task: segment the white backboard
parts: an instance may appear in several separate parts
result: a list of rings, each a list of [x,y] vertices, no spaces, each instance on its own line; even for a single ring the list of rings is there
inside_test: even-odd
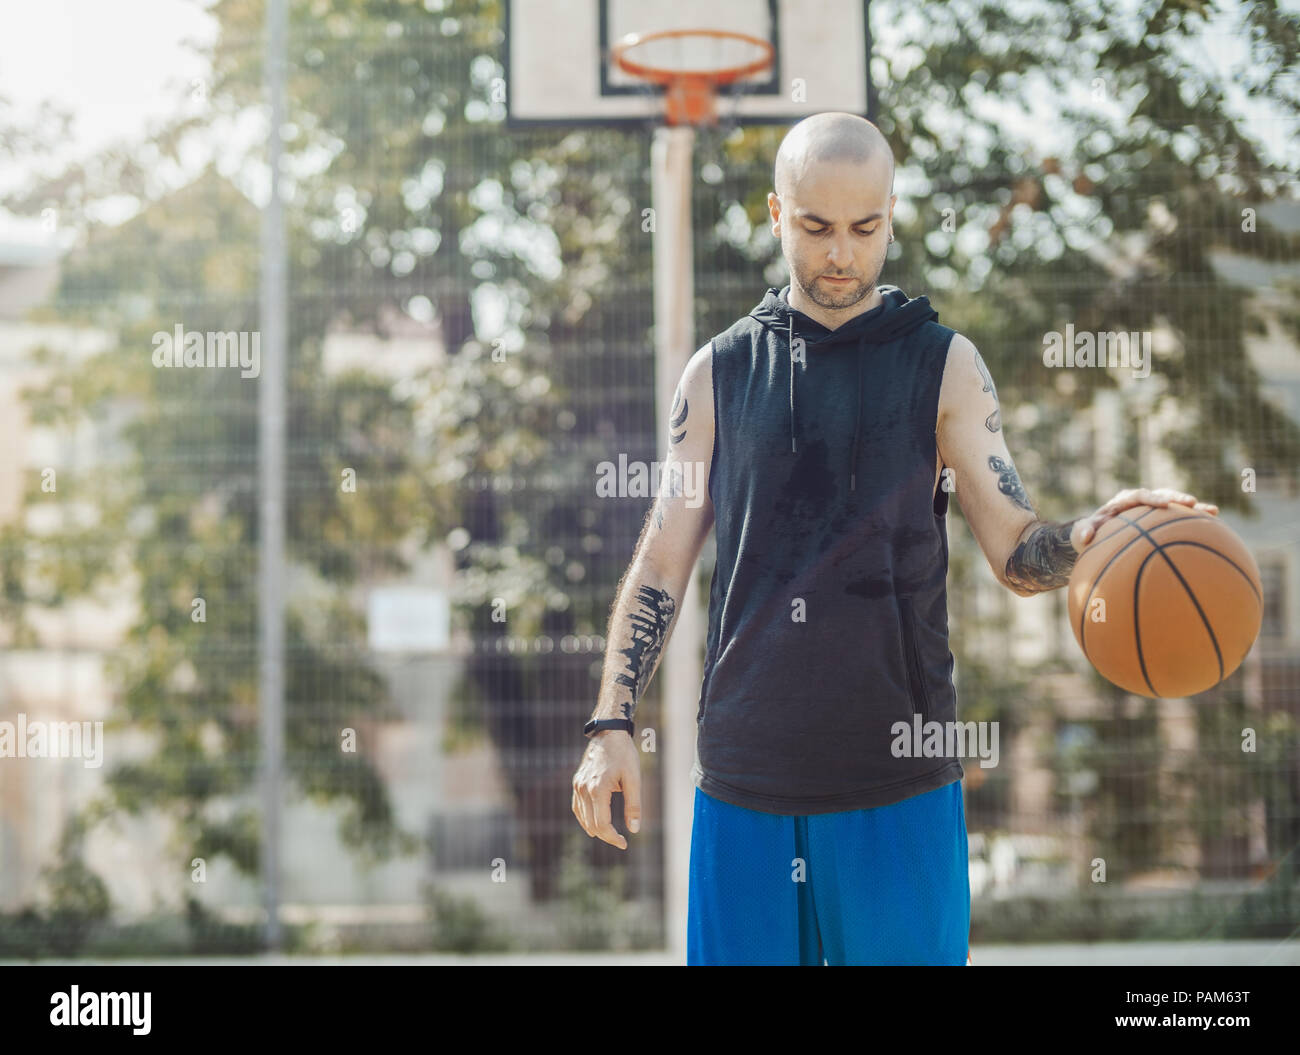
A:
[[[507,0],[504,50],[508,124],[515,127],[541,125],[645,125],[663,118],[662,91],[630,76],[609,61],[610,47],[628,34],[691,28],[730,30],[755,36],[773,45],[773,70],[719,91],[719,119],[742,124],[789,123],[813,113],[835,109],[869,116],[868,58],[870,47],[866,0],[545,0]],[[743,44],[704,40],[676,56],[690,64],[722,65],[755,57]],[[666,41],[659,48],[676,47]]]

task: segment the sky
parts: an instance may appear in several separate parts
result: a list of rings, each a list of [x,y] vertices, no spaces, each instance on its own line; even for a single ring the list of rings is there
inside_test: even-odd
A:
[[[76,110],[79,134],[87,148],[140,130],[146,117],[173,111],[177,96],[192,79],[204,77],[208,63],[183,43],[188,39],[207,44],[215,37],[216,23],[198,0],[44,0],[6,6],[0,38],[0,92],[23,109],[49,97]]]
[[[73,111],[75,138],[71,153],[79,158],[120,139],[141,137],[151,121],[176,112],[183,106],[194,80],[205,78],[209,63],[184,42],[210,43],[215,37],[216,21],[206,13],[207,0],[14,0],[5,4],[0,20],[0,95],[10,100],[21,114],[27,114],[45,98]],[[0,171],[0,188],[10,189],[21,173]]]

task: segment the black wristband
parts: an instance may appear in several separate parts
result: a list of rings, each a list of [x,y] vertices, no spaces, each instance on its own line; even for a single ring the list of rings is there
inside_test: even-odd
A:
[[[598,720],[592,719],[587,722],[583,730],[584,736],[589,738],[596,732],[608,729],[625,729],[631,736],[634,732],[634,723],[628,719],[606,719]]]

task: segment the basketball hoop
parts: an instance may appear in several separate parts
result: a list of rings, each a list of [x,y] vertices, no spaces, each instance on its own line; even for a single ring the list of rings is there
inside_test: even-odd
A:
[[[611,61],[628,74],[665,87],[665,114],[668,125],[713,125],[717,119],[716,101],[717,89],[771,69],[775,50],[769,42],[748,34],[727,30],[693,28],[627,35],[611,48]],[[730,45],[736,50],[754,50],[759,57],[735,63],[712,63],[708,54],[698,58],[711,44],[714,54]],[[679,61],[677,66],[658,60],[653,53],[664,49],[655,47],[670,39],[679,43],[672,58]],[[634,61],[627,54],[634,49],[652,53]]]

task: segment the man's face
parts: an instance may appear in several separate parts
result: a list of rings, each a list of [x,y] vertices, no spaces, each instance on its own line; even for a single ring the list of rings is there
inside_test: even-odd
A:
[[[775,235],[779,238],[791,275],[792,284],[814,303],[833,312],[850,309],[873,293],[885,262],[895,197],[890,195],[891,176],[889,161],[882,156],[862,164],[842,163],[809,165],[802,178],[781,196],[771,193],[768,200]]]

